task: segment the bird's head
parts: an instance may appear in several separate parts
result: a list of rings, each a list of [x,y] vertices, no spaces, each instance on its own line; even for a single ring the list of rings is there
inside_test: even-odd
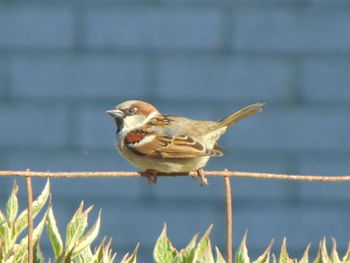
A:
[[[114,118],[117,128],[117,133],[130,131],[142,126],[148,122],[151,119],[157,115],[161,113],[152,105],[146,102],[134,100],[130,100],[122,103],[111,109],[105,112]]]

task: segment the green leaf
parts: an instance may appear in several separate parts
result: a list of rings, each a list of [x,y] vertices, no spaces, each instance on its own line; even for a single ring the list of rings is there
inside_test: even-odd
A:
[[[254,263],[269,263],[270,257],[270,252],[274,242],[273,238],[270,243],[266,249],[263,253],[263,254],[258,257],[255,261],[252,262]]]
[[[294,260],[290,258],[287,251],[286,242],[286,238],[284,238],[283,241],[281,249],[279,263],[293,263],[294,261]]]
[[[0,225],[0,239],[2,239],[2,244],[4,256],[13,248],[15,240],[11,238],[11,230],[5,217],[0,210],[0,217],[2,221]]]
[[[26,235],[20,242],[19,246],[14,250],[15,256],[15,262],[22,260],[23,258],[27,256],[28,244],[28,236]],[[46,212],[42,219],[34,230],[32,236],[32,242],[35,244],[39,239],[43,231],[45,225],[47,214]]]
[[[63,261],[61,262],[67,263],[71,263],[72,262],[71,257],[71,251],[69,251],[65,254],[67,255],[63,255],[62,259],[59,259]]]
[[[78,254],[73,257],[74,256],[72,254],[73,262],[76,263],[84,263],[91,262],[93,255],[91,251],[91,249],[88,245],[88,247],[86,247]],[[72,253],[73,254],[73,250]]]
[[[97,248],[95,252],[96,260],[96,262],[101,262],[101,261],[103,258],[103,253],[104,253],[103,249],[105,245],[106,237],[104,237],[102,241],[98,247]]]
[[[2,262],[4,257],[4,253],[2,252],[4,252],[3,247],[3,242],[1,236],[0,238],[0,262]]]
[[[247,230],[246,230],[243,238],[241,243],[239,247],[236,251],[235,256],[235,263],[250,263],[250,259],[248,254],[248,250],[246,246],[247,234]]]
[[[337,246],[336,241],[333,237],[332,239],[333,245],[332,249],[331,256],[332,263],[341,263],[340,259],[337,252]]]
[[[14,223],[18,213],[18,201],[17,196],[18,190],[18,186],[16,183],[16,181],[14,181],[14,185],[13,186],[12,191],[7,202],[6,209],[7,217],[7,221],[11,229]]]
[[[322,251],[321,249],[322,255],[323,262],[331,262],[331,260],[328,253],[326,245],[326,239],[324,236],[323,239],[321,242],[322,244],[323,242],[322,247]]]
[[[342,263],[346,263],[350,262],[350,243],[349,241],[347,251],[346,253],[342,259],[341,263],[342,261]]]
[[[276,263],[277,262],[276,257],[276,256],[273,252],[272,255],[272,263]]]
[[[14,263],[15,261],[14,260],[14,256],[12,255],[6,260],[1,262],[4,263]]]
[[[166,225],[165,223],[161,234],[157,240],[153,253],[153,256],[156,263],[167,263],[172,262],[177,254],[177,252],[169,240],[167,236],[166,229]]]
[[[180,250],[175,257],[173,261],[175,263],[192,263],[196,244],[196,241],[198,237],[198,233],[194,235],[194,236],[189,243],[185,248]]]
[[[65,255],[62,253],[58,258],[54,260],[54,263],[64,263],[65,261]]]
[[[93,226],[83,237],[78,240],[77,245],[73,248],[72,255],[73,258],[92,243],[95,239],[97,236],[99,232],[101,219],[101,212],[100,210],[97,220]]]
[[[331,260],[328,254],[326,246],[326,241],[325,237],[320,241],[319,246],[319,247],[316,258],[313,262],[314,263],[330,263],[331,261]]]
[[[136,246],[136,247],[133,253],[129,256],[128,253],[124,256],[121,262],[122,263],[137,263],[137,253],[140,245],[139,242]],[[114,257],[113,257],[111,262],[112,262]],[[105,262],[104,260],[103,262]]]
[[[226,263],[226,261],[222,255],[219,249],[217,249],[219,248],[215,246],[216,255],[216,259],[215,263]]]
[[[40,239],[41,238],[39,238],[34,245],[33,249],[34,251],[33,250],[34,259],[34,263],[43,263],[45,262],[43,253],[41,251],[39,243]]]
[[[57,225],[52,206],[52,204],[50,204],[48,211],[46,223],[47,229],[47,231],[54,254],[56,260],[62,253],[63,251],[63,242],[58,228]]]
[[[195,250],[193,258],[193,262],[197,262],[214,263],[214,259],[212,251],[211,244],[209,237],[209,235],[213,227],[213,225],[210,225],[208,229],[199,242]]]
[[[198,233],[194,235],[194,236],[189,243],[185,248],[180,250],[175,256],[172,262],[175,263],[191,263],[193,262],[193,258],[196,245],[196,241],[198,237]]]
[[[114,260],[116,256],[116,253],[113,254],[112,250],[110,248],[112,240],[111,238],[108,243],[105,245],[104,245],[106,238],[106,236],[102,241],[100,245],[95,253],[96,259],[94,262],[112,263]],[[123,257],[125,258],[128,254],[127,255]],[[136,256],[136,253],[135,254]]]
[[[91,210],[92,210],[92,206],[91,206],[83,212],[83,207],[84,203],[82,201],[79,207],[68,224],[66,231],[66,253],[72,252],[72,250],[76,245],[76,244],[79,239],[83,234],[88,223],[88,215]]]
[[[0,209],[0,228],[6,221],[6,217]],[[0,229],[0,237],[4,237],[1,235],[3,234]]]
[[[308,245],[304,252],[302,257],[299,262],[300,263],[308,263],[309,261],[309,250],[311,246],[311,244],[308,244]]]
[[[48,199],[50,192],[50,183],[49,178],[43,190],[40,195],[39,195],[35,201],[33,201],[32,208],[33,217],[34,219],[46,203]],[[28,211],[26,208],[18,217],[15,224],[15,232],[16,238],[21,234],[23,230],[27,227],[28,223]]]

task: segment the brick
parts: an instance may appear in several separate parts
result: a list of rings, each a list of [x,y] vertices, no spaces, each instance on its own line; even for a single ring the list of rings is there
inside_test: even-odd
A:
[[[290,96],[292,92],[289,86],[290,70],[288,63],[282,60],[234,57],[226,57],[220,56],[218,57],[172,58],[162,59],[159,66],[158,81],[160,87],[157,94],[160,98],[165,99],[173,98],[202,100],[207,99],[219,100],[226,99],[230,101],[233,99],[240,100],[263,100],[267,101],[276,100],[287,100]]]
[[[93,48],[156,48],[205,49],[210,49],[220,47],[221,29],[221,16],[220,11],[212,8],[176,8],[146,7],[144,6],[140,8],[133,7],[127,8],[115,8],[111,7],[105,8],[91,8],[87,10],[86,17],[86,33],[87,37],[86,42],[88,47]]]
[[[327,7],[332,7],[330,8],[338,7],[336,8],[343,7],[345,8],[347,6],[348,2],[347,0],[337,0],[329,2],[328,0],[312,0],[309,2],[310,6],[319,6],[321,4],[326,4]]]
[[[349,114],[346,109],[334,108],[330,109],[324,108],[317,108],[309,106],[294,108],[271,108],[267,105],[264,112],[241,122],[231,129],[235,136],[227,136],[227,147],[239,149],[274,150],[302,151],[317,150],[329,151],[332,150],[348,150],[350,146],[350,127],[345,123],[350,123]]]
[[[306,59],[302,64],[302,96],[306,101],[317,102],[333,102],[342,101],[347,102],[350,98],[350,91],[348,88],[348,83],[350,83],[350,62],[342,59]]]
[[[296,161],[297,165],[297,169],[302,173],[307,174],[330,175],[330,176],[335,175],[344,175],[348,173],[348,154],[345,150],[345,152],[303,152],[298,154]]]
[[[20,97],[29,97],[76,98],[82,99],[89,98],[97,99],[102,98],[130,96],[130,90],[132,90],[133,97],[143,96],[145,93],[146,66],[143,60],[122,57],[80,56],[59,56],[40,57],[24,56],[14,58],[12,70],[11,71],[13,86],[13,95]]]
[[[38,106],[40,107],[21,105],[0,105],[0,121],[1,125],[0,132],[0,145],[9,147],[16,146],[24,147],[31,146],[60,146],[64,145],[66,139],[65,134],[66,123],[65,122],[65,110],[59,107],[49,106],[51,107]]]
[[[279,51],[349,51],[350,43],[350,36],[347,31],[350,26],[350,19],[348,15],[348,11],[344,9],[316,8],[297,8],[293,9],[271,8],[242,8],[235,11],[232,30],[233,38],[233,48],[240,50]]]
[[[6,76],[5,69],[5,64],[0,58],[0,98],[4,96],[5,94],[5,80]]]
[[[60,179],[52,182],[52,192],[56,197],[57,199],[64,200],[69,200],[78,202],[82,200],[86,201],[88,203],[95,204],[101,200],[110,199],[116,200],[115,203],[126,201],[126,200],[140,198],[141,192],[144,184],[147,184],[146,180],[143,180],[139,178],[106,178],[88,178],[84,179],[78,178]]]
[[[349,186],[349,182],[343,183],[345,182],[335,183],[322,183],[314,182],[312,183],[303,183],[299,185],[298,190],[298,197],[302,200],[310,200],[314,201],[315,200],[319,201],[322,200],[326,202],[332,201],[341,202],[346,202],[348,203],[350,199],[350,195],[348,190]]]
[[[0,48],[64,48],[71,47],[73,43],[73,13],[68,7],[53,5],[54,6],[44,5],[29,5],[25,4],[21,5],[0,4]]]
[[[13,150],[11,149],[7,151],[7,163],[8,169],[25,169],[29,167],[34,170],[39,170],[44,171],[48,170],[53,171],[80,171],[84,170],[99,171],[115,170],[119,166],[117,161],[115,159],[116,154],[112,148],[108,150],[99,150],[87,148],[72,150],[68,149],[64,150],[60,148],[46,149],[34,149],[26,150],[28,149]]]
[[[349,160],[347,152],[343,153],[300,153],[296,161],[296,168],[300,174],[309,174],[333,176],[345,175],[349,175]],[[350,194],[348,190],[349,184],[348,182],[331,183],[309,182],[311,183],[302,183],[299,187],[299,192],[300,198],[319,201],[321,200],[326,202],[331,201],[341,202],[343,201],[350,200]]]
[[[8,177],[1,177],[0,180],[0,210],[4,211],[5,206],[6,208],[6,203],[12,188],[12,184],[11,183],[13,182],[14,178]],[[1,166],[4,167],[3,169],[5,169],[5,167],[6,166]]]
[[[79,135],[76,140],[77,144],[83,147],[95,147],[114,148],[114,142],[116,129],[114,120],[110,116],[105,113],[106,110],[115,106],[115,105],[106,106],[104,107],[98,107],[100,108],[92,107],[84,107],[80,109],[78,114],[79,118],[77,125],[79,126],[77,131]],[[117,100],[115,104],[120,104]]]

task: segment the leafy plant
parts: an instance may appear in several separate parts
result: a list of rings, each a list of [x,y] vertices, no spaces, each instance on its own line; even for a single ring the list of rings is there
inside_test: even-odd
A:
[[[92,209],[92,205],[85,210],[83,201],[66,227],[66,235],[64,239],[59,231],[51,202],[44,211],[43,209],[50,197],[50,184],[48,180],[40,195],[33,201],[33,219],[43,210],[43,216],[34,228],[33,234],[34,254],[34,263],[44,263],[44,256],[40,249],[40,238],[45,227],[53,250],[54,262],[59,263],[112,263],[117,255],[111,249],[111,240],[106,241],[106,237],[93,251],[91,247],[99,232],[101,220],[101,211],[92,227],[88,230],[88,216]],[[28,262],[28,236],[21,237],[28,224],[28,212],[26,208],[20,214],[17,195],[18,187],[15,181],[10,195],[6,204],[6,215],[0,209],[0,263],[21,263]],[[184,249],[176,250],[167,236],[167,229],[165,223],[163,229],[156,243],[153,251],[154,263],[227,263],[219,250],[216,246],[214,257],[209,236],[213,226],[211,225],[199,241],[197,233]],[[336,241],[332,238],[333,245],[329,254],[326,245],[326,240],[324,237],[320,242],[317,255],[312,263],[350,263],[350,243],[344,256],[340,258],[338,254]],[[256,260],[251,261],[246,243],[247,239],[247,231],[235,254],[235,263],[267,263],[272,262],[277,263],[276,255],[271,252],[273,239],[265,250]],[[278,263],[309,263],[309,244],[300,260],[290,257],[287,251],[286,239],[284,239],[280,250]],[[120,263],[137,263],[137,255],[139,243],[131,255],[126,254]]]
[[[315,263],[350,263],[350,242],[347,251],[341,260],[338,255],[336,245],[336,241],[332,237],[333,245],[330,255],[329,254],[326,245],[326,239],[324,238],[320,241],[318,251],[316,257],[312,262]],[[309,251],[311,244],[308,245],[305,250],[301,259],[291,258],[290,257],[287,251],[286,238],[284,238],[281,248],[278,263],[309,263]],[[248,250],[246,244],[247,233],[246,232],[241,243],[235,254],[235,263],[251,263],[251,261],[248,254]],[[272,262],[277,263],[276,255],[270,252],[272,247],[273,239],[266,250],[254,261],[252,263],[266,263],[270,262],[270,253],[272,256]]]
[[[28,225],[28,210],[26,209],[18,215],[18,200],[17,196],[18,190],[18,186],[15,181],[6,205],[6,216],[0,209],[0,262],[28,262],[28,246],[27,242],[28,238],[27,235],[18,241],[19,237]],[[47,182],[42,192],[33,203],[32,213],[34,219],[36,217],[47,201],[50,193],[50,184]],[[46,213],[45,213],[37,226],[34,228],[33,235],[34,250],[39,254],[40,254],[39,240],[44,228],[46,219]]]
[[[166,229],[166,224],[164,224],[163,230],[156,243],[153,254],[154,260],[157,263],[189,263],[193,262],[214,263],[224,263],[226,262],[220,252],[216,246],[216,261],[214,258],[212,251],[209,235],[212,229],[213,225],[211,225],[203,236],[197,244],[198,233],[196,234],[185,248],[179,251],[174,248],[171,242],[167,236]]]
[[[55,258],[55,262],[107,262],[113,262],[115,256],[110,249],[110,241],[104,246],[105,240],[99,246],[93,254],[90,246],[97,236],[100,228],[100,213],[94,225],[84,234],[85,231],[88,225],[88,214],[92,209],[92,205],[84,211],[83,207],[84,203],[82,201],[79,207],[68,224],[66,230],[66,234],[65,243],[63,244],[62,237],[57,226],[56,220],[54,216],[54,212],[51,203],[48,210],[46,223],[48,235],[52,246]]]
[[[97,219],[91,228],[86,231],[88,224],[88,216],[92,208],[92,206],[84,210],[84,203],[82,202],[70,221],[67,226],[65,241],[64,243],[58,228],[54,213],[51,201],[38,224],[34,229],[33,233],[34,255],[34,262],[39,263],[44,262],[44,256],[40,249],[40,238],[46,225],[47,231],[54,255],[54,262],[61,263],[112,263],[117,255],[111,251],[111,239],[107,243],[105,237],[97,248],[92,251],[91,245],[97,236],[100,228],[101,214],[100,212]],[[19,239],[19,237],[28,225],[28,210],[26,209],[18,215],[18,200],[17,196],[18,190],[18,186],[15,181],[13,188],[6,205],[6,216],[0,209],[0,262],[7,263],[28,262],[28,236]],[[50,196],[50,182],[48,180],[42,192],[32,204],[32,213],[34,218],[42,211]],[[125,255],[121,263],[136,263],[138,245],[135,250],[131,255]]]
[[[163,231],[159,237],[155,246],[153,255],[155,263],[227,263],[217,247],[215,247],[216,256],[215,261],[213,254],[209,237],[212,226],[212,224],[208,229],[199,242],[197,243],[198,234],[196,234],[185,248],[179,251],[175,249],[166,234],[166,225],[164,225]],[[310,243],[305,250],[301,259],[299,260],[290,257],[287,251],[286,238],[282,241],[278,262],[275,254],[271,253],[272,246],[274,241],[272,240],[266,249],[258,258],[253,261],[250,259],[246,243],[247,239],[247,232],[246,232],[239,247],[236,249],[234,263],[268,263],[272,261],[274,263],[309,263],[309,250],[311,246]],[[311,262],[316,263],[350,263],[350,242],[347,251],[341,260],[339,257],[337,251],[335,239],[332,238],[333,246],[330,254],[328,253],[326,245],[326,240],[324,237],[320,242],[316,258]]]

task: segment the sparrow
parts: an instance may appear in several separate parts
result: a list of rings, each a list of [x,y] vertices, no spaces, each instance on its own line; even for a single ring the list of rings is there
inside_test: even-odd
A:
[[[255,103],[229,115],[218,121],[204,121],[194,120],[178,116],[162,114],[152,105],[146,102],[134,100],[129,100],[118,105],[114,108],[105,112],[114,118],[116,126],[116,133],[115,146],[121,155],[134,165],[152,175],[149,179],[149,183],[156,183],[157,173],[180,173],[196,171],[200,177],[203,184],[207,184],[207,180],[203,174],[203,168],[211,157],[222,156],[225,148],[218,145],[217,141],[233,124],[254,114],[262,111],[263,103]]]

